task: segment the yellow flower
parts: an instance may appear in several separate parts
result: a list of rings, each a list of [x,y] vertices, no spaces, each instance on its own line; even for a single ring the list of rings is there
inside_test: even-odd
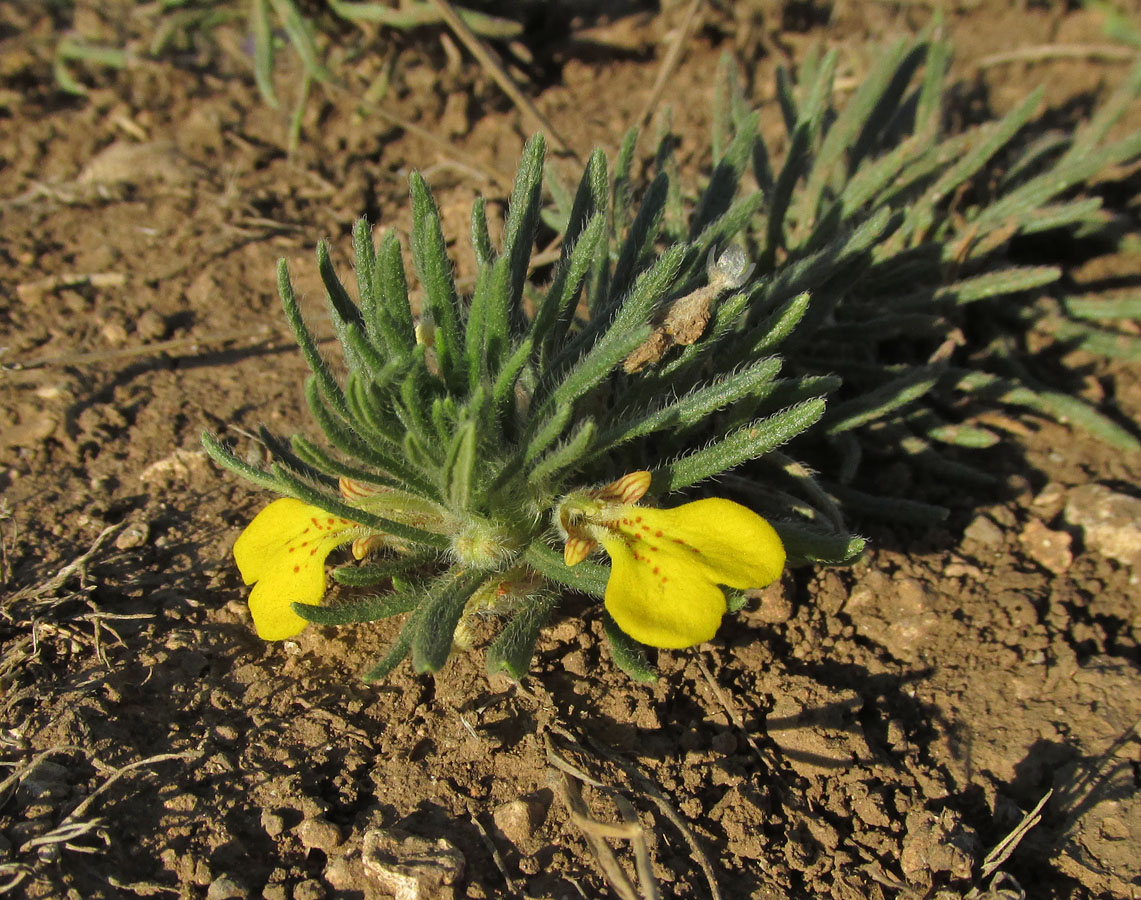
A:
[[[685,648],[713,638],[728,607],[721,585],[739,589],[760,588],[778,579],[785,564],[785,551],[778,535],[765,519],[743,506],[722,498],[703,499],[668,510],[634,505],[650,486],[650,472],[635,472],[599,490],[569,496],[560,510],[560,523],[568,536],[564,554],[568,566],[581,561],[599,541],[611,558],[611,572],[605,592],[605,607],[621,630],[641,643],[662,648]]]
[[[258,636],[266,640],[281,640],[298,634],[308,623],[293,611],[291,604],[295,602],[311,604],[319,602],[326,589],[325,560],[334,548],[362,536],[362,527],[358,524],[292,498],[282,498],[271,503],[252,520],[234,544],[234,556],[245,584],[255,584],[248,599]]]

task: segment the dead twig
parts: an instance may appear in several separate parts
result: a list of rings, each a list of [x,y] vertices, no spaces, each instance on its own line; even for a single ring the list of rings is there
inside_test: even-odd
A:
[[[1006,51],[985,57],[977,62],[977,68],[981,70],[1001,65],[1023,62],[1039,62],[1070,59],[1109,62],[1130,62],[1136,58],[1136,51],[1115,45],[1074,44],[1047,44]]]
[[[74,273],[54,275],[16,285],[16,296],[23,302],[28,303],[37,301],[48,293],[67,288],[84,287],[105,288],[122,287],[126,282],[126,275],[122,273],[109,272],[105,273]]]
[[[670,78],[676,70],[680,62],[682,52],[690,35],[695,29],[699,20],[698,14],[703,4],[703,0],[693,0],[681,24],[676,33],[672,44],[664,57],[647,101],[635,124],[639,127],[644,127],[650,120],[661,99]]]
[[[362,102],[359,106],[360,110],[368,114],[373,114],[383,119],[390,124],[434,146],[455,163],[469,169],[473,168],[498,187],[505,190],[510,190],[513,181],[510,177],[475,160],[451,143],[428,130],[375,104]]]
[[[446,0],[429,0],[445,22],[522,113],[532,121],[532,127],[537,127],[547,135],[552,145],[561,153],[578,158],[546,118],[519,88],[514,81],[481,40],[460,17]]]
[[[479,833],[484,844],[490,853],[494,863],[503,877],[509,891],[516,896],[520,895],[519,887],[507,868],[500,852],[491,835],[479,819],[475,811],[469,808],[469,817]]]
[[[61,820],[60,826],[81,818],[94,803],[96,799],[120,779],[132,771],[158,763],[178,759],[188,761],[197,758],[202,755],[202,750],[195,749],[178,753],[172,753],[160,754],[130,763],[114,770],[104,782],[82,801],[79,805]]]
[[[112,350],[81,352],[0,363],[0,371],[23,371],[43,367],[84,365],[116,361],[141,356],[148,356],[175,351],[197,352],[202,346],[240,341],[254,341],[261,343],[276,340],[292,340],[292,334],[262,326],[256,329],[230,332],[220,332],[198,336],[174,339]],[[327,343],[335,339],[333,335],[314,335],[316,343]]]
[[[593,819],[577,785],[564,770],[554,781],[554,785],[560,798],[570,813],[571,820],[579,827],[607,882],[622,900],[642,900],[611,849],[593,827],[602,824]],[[549,759],[555,755],[548,738],[547,754]]]
[[[61,568],[55,575],[40,584],[17,591],[8,598],[7,605],[57,591],[75,574],[79,575],[81,583],[86,580],[86,571],[87,565],[109,540],[127,524],[123,522],[108,526],[98,535],[89,549],[70,563]]]
[[[723,900],[711,861],[686,822],[675,809],[663,791],[634,764],[588,736],[587,740],[593,750],[623,771],[632,781],[636,787],[657,805],[659,809],[681,834],[706,878],[712,900]]]
[[[1007,860],[1027,833],[1041,821],[1041,812],[1053,794],[1053,789],[1049,789],[1031,811],[1026,814],[1014,829],[988,853],[980,867],[980,874],[983,879],[987,878]],[[977,887],[967,894],[967,900],[977,895]]]
[[[701,652],[697,651],[695,656],[698,667],[709,685],[714,695],[722,707],[730,721],[737,728],[744,738],[750,749],[762,766],[768,767],[769,763],[764,758],[757,743],[749,732],[739,711],[725,692],[721,690],[720,686],[713,677]]]

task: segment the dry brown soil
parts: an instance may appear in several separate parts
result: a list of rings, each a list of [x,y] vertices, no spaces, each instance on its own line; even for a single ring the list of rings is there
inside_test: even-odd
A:
[[[697,650],[660,654],[660,681],[634,685],[610,664],[596,607],[569,596],[524,685],[487,679],[479,651],[457,657],[435,678],[401,670],[379,687],[355,678],[393,636],[397,622],[342,630],[311,628],[294,641],[267,645],[254,638],[229,547],[267,497],[207,463],[197,441],[203,428],[219,431],[257,459],[256,428],[313,431],[300,403],[304,364],[283,330],[272,273],[284,255],[315,317],[322,311],[311,247],[326,236],[347,272],[350,224],[359,214],[407,234],[407,173],[421,168],[437,192],[461,277],[471,272],[466,219],[477,192],[501,207],[503,182],[531,128],[479,67],[436,30],[378,39],[340,64],[348,89],[316,91],[305,111],[299,148],[287,153],[289,113],[300,77],[288,59],[279,73],[282,111],[259,102],[236,25],[169,60],[138,62],[123,73],[77,68],[91,95],[71,100],[55,89],[49,61],[61,24],[38,4],[0,2],[0,467],[3,598],[0,602],[0,892],[34,898],[263,897],[267,900],[382,897],[397,872],[440,883],[423,896],[571,898],[612,897],[599,823],[637,822],[608,842],[633,880],[638,845],[664,898],[978,896],[992,890],[1045,898],[1141,897],[1141,752],[1134,727],[1141,712],[1139,571],[1093,546],[1065,517],[1090,483],[1136,494],[1141,462],[1056,424],[1027,420],[983,463],[1001,476],[1002,490],[957,493],[948,524],[936,531],[862,522],[873,549],[851,570],[795,570]],[[773,68],[818,41],[840,48],[842,75],[854,84],[884,41],[920,29],[930,13],[916,4],[788,2],[782,14],[707,10],[668,86],[685,176],[696,184],[706,164],[712,77],[721,51],[736,53],[771,126]],[[517,76],[580,158],[599,144],[611,154],[646,102],[668,40],[686,10],[583,23],[572,39],[536,38]],[[1097,14],[1058,3],[964,3],[947,13],[965,95],[999,113],[1043,82],[1050,108],[1079,115],[1128,72],[1122,61],[1088,56],[979,67],[988,53],[1052,44],[1107,44]],[[1141,416],[1141,369],[1070,357],[1122,422]],[[450,153],[358,110],[354,98],[385,71],[392,81],[383,107],[451,143]],[[144,22],[91,5],[76,14],[95,40],[135,40]],[[982,861],[1052,787],[1040,820],[993,876]],[[1137,285],[1136,258],[1075,270],[1075,279]]]

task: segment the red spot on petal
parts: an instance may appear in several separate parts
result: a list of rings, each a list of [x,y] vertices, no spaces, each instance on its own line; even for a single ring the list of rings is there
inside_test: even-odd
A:
[[[655,546],[651,546],[650,549],[651,552],[659,552],[659,548]]]
[[[642,522],[642,518],[641,516],[637,516],[635,519],[635,521],[639,523]]]
[[[657,530],[655,533],[656,538],[657,537],[661,537],[663,536],[663,532],[661,530]]]
[[[658,566],[654,566],[652,570],[653,574],[657,575],[660,574],[660,570]]]
[[[327,521],[328,521],[328,525],[332,526],[335,522],[335,521],[334,517],[329,517]]]
[[[311,556],[315,556],[318,551],[318,547],[313,547],[315,548],[311,549],[310,554]]]
[[[293,570],[295,574],[299,574],[300,570],[300,565],[295,565]]]
[[[641,526],[644,531],[648,532],[651,530],[649,525],[644,524]]]
[[[293,553],[297,548],[296,546],[289,546],[288,551],[289,553]]]
[[[663,584],[667,583],[668,579],[667,577],[663,576],[661,579],[661,583]]]

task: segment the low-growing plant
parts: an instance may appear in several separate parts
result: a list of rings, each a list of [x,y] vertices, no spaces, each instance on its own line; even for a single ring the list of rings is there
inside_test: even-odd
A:
[[[1060,265],[1016,265],[1010,261],[1012,244],[1046,234],[1098,238],[1112,247],[1124,238],[1123,220],[1104,210],[1100,196],[1087,196],[1090,181],[1141,158],[1141,131],[1107,142],[1109,131],[1141,91],[1141,62],[1089,120],[1069,132],[1043,128],[1035,118],[1043,102],[1037,90],[1002,118],[955,133],[946,133],[948,43],[923,40],[898,42],[882,55],[842,108],[835,102],[836,53],[809,55],[794,78],[780,70],[777,94],[788,138],[782,163],[775,167],[761,138],[753,144],[753,174],[760,189],[737,203],[757,205],[743,237],[763,273],[756,298],[763,302],[774,289],[802,291],[812,296],[797,330],[784,345],[788,372],[798,375],[839,375],[843,381],[818,429],[834,445],[823,486],[849,510],[923,519],[940,516],[941,510],[867,495],[853,488],[864,452],[908,460],[950,478],[977,484],[989,477],[938,452],[939,444],[987,448],[1000,440],[996,432],[970,422],[972,413],[1016,406],[1077,425],[1123,451],[1141,447],[1133,432],[1066,392],[1051,389],[1032,375],[1020,342],[1032,326],[1042,325],[1065,341],[1108,356],[1140,357],[1141,338],[1106,326],[1138,315],[1138,299],[1073,296]],[[717,144],[756,132],[756,114],[748,109],[727,66],[720,100]]]
[[[247,464],[210,434],[203,443],[218,463],[285,497],[261,511],[234,546],[259,633],[270,640],[294,635],[308,623],[340,625],[406,615],[395,647],[364,676],[381,679],[410,654],[417,671],[437,671],[455,646],[470,643],[474,619],[493,615],[504,623],[487,648],[488,669],[523,677],[541,630],[567,589],[605,599],[604,626],[617,664],[637,678],[654,677],[641,644],[679,648],[707,640],[743,594],[777,579],[786,561],[849,563],[864,546],[845,526],[845,510],[923,519],[938,509],[851,488],[865,446],[969,478],[974,471],[942,457],[937,442],[987,446],[998,437],[980,426],[950,419],[961,396],[983,403],[1020,404],[1073,419],[1122,446],[1137,447],[1133,435],[1082,403],[999,370],[1013,361],[991,347],[958,347],[965,311],[1004,296],[1012,307],[1060,276],[1057,266],[1008,266],[1002,256],[1014,236],[1052,229],[1104,230],[1109,223],[1096,201],[1072,193],[1107,166],[1138,158],[1141,134],[1105,145],[1105,135],[1141,82],[1138,74],[1072,136],[1043,136],[1020,148],[1017,139],[1040,100],[1034,96],[1001,121],[944,137],[941,114],[948,47],[926,39],[893,48],[841,109],[833,106],[834,55],[810,57],[795,80],[781,72],[778,93],[789,137],[784,159],[776,166],[727,65],[717,96],[713,171],[701,195],[687,201],[675,176],[670,137],[662,138],[644,179],[634,177],[637,134],[627,135],[613,168],[597,149],[573,192],[549,178],[550,206],[543,203],[544,140],[536,136],[524,150],[498,249],[491,240],[484,200],[476,201],[470,223],[478,274],[471,297],[459,296],[434,199],[420,175],[412,175],[411,257],[422,299],[413,303],[398,235],[389,230],[376,245],[366,220],[353,227],[357,299],[340,280],[324,243],[316,256],[348,376],[338,380],[301,315],[284,261],[277,282],[288,319],[312,371],[305,397],[331,447],[261,432],[274,460],[267,471]],[[543,218],[562,238],[561,258],[544,284],[530,270],[536,229]],[[349,542],[357,561],[334,568],[334,581],[382,590],[324,605],[326,556]],[[826,479],[815,477],[802,452],[837,461]],[[588,558],[603,549],[610,565]]]

